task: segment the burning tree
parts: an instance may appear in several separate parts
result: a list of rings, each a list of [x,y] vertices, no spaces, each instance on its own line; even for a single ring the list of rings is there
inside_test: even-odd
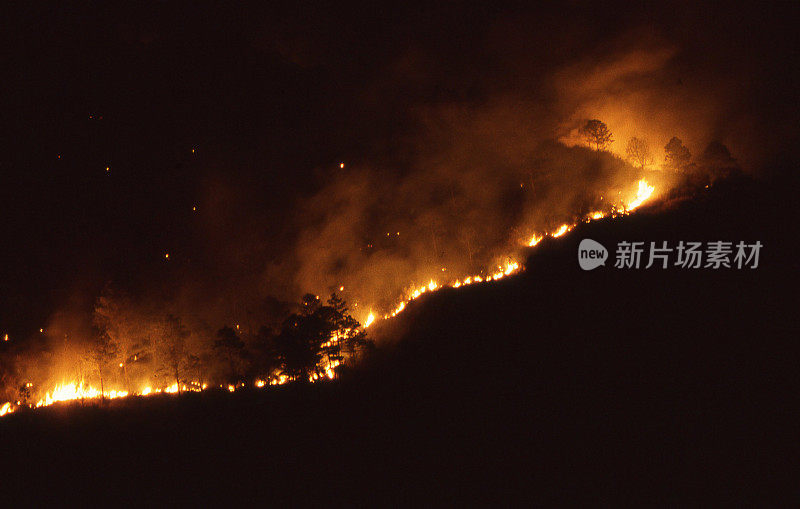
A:
[[[358,321],[350,315],[346,302],[333,292],[328,302],[328,306],[333,310],[332,317],[335,329],[334,334],[337,340],[329,342],[334,344],[326,353],[330,364],[331,359],[342,361],[344,358],[343,353],[347,355],[352,363],[356,363],[359,352],[373,343],[367,339],[366,332]],[[335,353],[332,358],[331,352]]]
[[[648,143],[643,139],[632,137],[628,142],[626,149],[626,155],[631,162],[642,170],[648,165],[652,163],[652,157]]]
[[[613,135],[604,122],[596,119],[592,119],[587,121],[584,126],[580,128],[579,132],[584,139],[598,151],[606,148],[609,144],[613,142]]]
[[[274,339],[278,363],[283,373],[294,380],[303,381],[323,373],[333,376],[334,370],[342,361],[346,352],[354,359],[357,352],[369,343],[360,323],[348,313],[346,302],[334,293],[324,306],[319,303],[319,299],[312,295],[304,296],[302,303],[302,312],[288,317],[283,324],[280,332]]]

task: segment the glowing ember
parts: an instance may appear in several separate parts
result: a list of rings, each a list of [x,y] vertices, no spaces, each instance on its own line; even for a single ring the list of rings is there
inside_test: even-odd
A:
[[[13,413],[14,409],[11,407],[11,403],[7,402],[0,406],[0,417],[1,417],[8,414]]]

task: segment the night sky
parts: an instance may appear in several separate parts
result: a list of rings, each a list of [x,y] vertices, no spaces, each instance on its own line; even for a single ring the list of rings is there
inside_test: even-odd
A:
[[[703,62],[710,75],[741,77],[747,86],[743,101],[730,105],[730,110],[759,112],[751,117],[760,145],[772,139],[768,158],[779,158],[797,105],[785,79],[787,54],[796,56],[796,36],[789,30],[790,2],[716,11],[687,2],[648,10],[620,5],[549,4],[539,8],[507,8],[449,3],[427,7],[408,5],[386,8],[371,4],[321,8],[303,3],[271,9],[210,8],[193,2],[158,2],[120,7],[101,3],[54,3],[5,9],[0,19],[0,195],[2,254],[0,269],[0,328],[15,337],[29,335],[43,325],[55,308],[90,306],[93,299],[110,280],[134,294],[163,290],[201,274],[224,285],[258,272],[263,265],[281,259],[296,233],[292,227],[297,200],[320,191],[328,175],[364,163],[390,174],[410,166],[409,141],[418,129],[416,110],[438,104],[482,105],[498,94],[535,90],[545,69],[600,51],[612,33],[657,33],[692,53],[688,62]],[[248,250],[232,257],[228,250],[246,242]]]

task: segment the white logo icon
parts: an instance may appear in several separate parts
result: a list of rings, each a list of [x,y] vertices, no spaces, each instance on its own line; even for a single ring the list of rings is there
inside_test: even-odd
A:
[[[587,271],[595,269],[599,266],[604,265],[608,257],[608,252],[603,245],[591,239],[583,239],[580,243],[578,250],[578,261],[581,268]]]

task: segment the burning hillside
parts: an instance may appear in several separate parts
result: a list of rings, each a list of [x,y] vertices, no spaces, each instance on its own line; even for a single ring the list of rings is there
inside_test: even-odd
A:
[[[668,486],[643,504],[675,505],[675,485],[699,486],[726,466],[707,461],[709,451],[739,451],[758,441],[746,435],[773,436],[768,405],[797,369],[793,302],[795,257],[789,250],[797,188],[797,88],[793,79],[798,2],[739,5],[666,0],[662,2],[532,2],[335,3],[180,3],[23,3],[4,6],[0,34],[4,74],[0,84],[0,460],[4,501],[68,491],[47,486],[56,481],[87,492],[114,491],[110,504],[171,485],[194,493],[201,505],[213,504],[212,490],[231,506],[238,490],[254,485],[261,503],[296,506],[312,495],[347,504],[338,489],[364,495],[365,505],[381,505],[369,491],[382,491],[393,505],[451,506],[460,495],[470,504],[494,505],[511,491],[538,496],[560,480],[595,507],[611,493],[628,496],[627,477]],[[754,465],[786,453],[758,447],[745,460]],[[727,496],[751,477],[742,475],[719,482]],[[722,444],[719,431],[732,422],[736,438]],[[564,505],[560,496],[532,505]],[[741,408],[757,406],[750,423]],[[703,420],[724,407],[723,418]],[[161,491],[147,505],[168,499]]]
[[[141,147],[129,142],[148,130],[128,131],[135,123],[119,120],[138,112],[79,112],[85,139],[52,142],[54,169],[40,172],[57,182],[46,201],[49,211],[24,231],[51,231],[62,215],[86,222],[88,233],[71,232],[57,243],[45,237],[32,250],[48,262],[19,261],[8,265],[38,267],[17,278],[16,288],[43,287],[31,305],[14,307],[29,314],[23,325],[15,325],[12,310],[0,317],[0,413],[68,400],[114,399],[215,389],[261,388],[293,381],[330,379],[351,368],[372,348],[365,331],[380,341],[381,323],[405,311],[412,301],[443,288],[457,289],[497,281],[525,271],[524,256],[544,239],[565,237],[576,225],[628,215],[652,199],[692,193],[762,157],[749,141],[757,123],[752,115],[733,107],[746,91],[717,76],[704,74],[705,59],[664,32],[643,31],[636,23],[607,34],[562,41],[569,50],[556,56],[542,40],[528,38],[538,16],[510,17],[499,13],[488,22],[481,14],[467,33],[481,49],[468,58],[460,45],[448,40],[443,49],[385,46],[374,57],[375,74],[352,68],[352,77],[324,54],[341,35],[319,27],[324,44],[305,47],[278,29],[275,40],[247,39],[243,53],[260,63],[261,51],[274,52],[277,84],[269,93],[257,85],[248,104],[267,108],[248,111],[239,100],[219,109],[225,122],[196,121],[195,125],[238,126],[239,131],[220,128],[165,143],[162,135],[145,136]],[[149,122],[175,112],[173,98],[140,118]],[[286,90],[305,90],[285,110],[264,97],[282,97]],[[65,192],[78,172],[85,171],[87,195]],[[325,83],[346,83],[331,108]],[[253,63],[234,79],[237,90],[252,78]],[[257,133],[243,128],[246,118],[265,128]],[[200,87],[197,99],[210,107],[208,90]],[[548,25],[538,29],[559,39],[564,34]],[[228,152],[246,139],[253,147]],[[183,81],[163,93],[166,98],[184,85]],[[477,58],[488,72],[474,73]],[[318,79],[317,71],[336,79]]]
[[[433,172],[415,168],[397,178],[386,178],[362,168],[339,164],[338,170],[316,194],[299,205],[295,255],[266,271],[266,281],[291,281],[289,288],[311,290],[298,305],[277,299],[268,313],[255,317],[232,304],[233,326],[215,330],[206,316],[184,312],[185,296],[167,300],[128,295],[108,286],[95,302],[89,327],[72,313],[56,314],[28,349],[19,349],[4,377],[2,415],[65,401],[91,401],[219,389],[232,392],[242,387],[262,388],[300,380],[313,382],[335,378],[340,370],[353,368],[372,345],[365,332],[380,330],[379,324],[402,313],[412,301],[443,288],[459,288],[498,281],[524,270],[523,259],[544,237],[562,238],[578,224],[628,215],[656,196],[667,196],[678,184],[694,189],[731,170],[692,156],[676,137],[665,145],[664,163],[654,163],[655,152],[643,139],[631,138],[626,154],[611,152],[612,131],[601,120],[586,120],[577,147],[551,141],[531,146],[509,159],[496,154],[487,160],[457,153]],[[489,163],[503,166],[503,172],[486,171]],[[175,256],[164,255],[164,264],[177,263]],[[456,180],[454,167],[462,171]]]
[[[174,383],[153,387],[153,380],[145,374],[145,385],[133,390],[128,370],[133,369],[141,355],[143,359],[152,353],[144,345],[134,345],[140,352],[127,356],[118,354],[116,348],[125,345],[131,346],[132,340],[123,329],[132,334],[139,334],[130,331],[152,326],[139,322],[124,324],[114,322],[117,318],[106,298],[106,306],[99,308],[107,336],[89,354],[95,365],[77,378],[70,380],[56,373],[48,373],[46,378],[63,380],[53,388],[37,387],[31,382],[26,382],[20,390],[21,399],[3,404],[0,408],[0,416],[11,414],[20,407],[39,408],[60,402],[111,399],[206,390],[209,386],[208,379],[186,379],[187,375],[193,371],[189,365],[191,355],[184,344],[184,336],[188,335],[178,322],[157,325],[155,351],[163,349],[158,343],[167,344],[167,365],[172,368]],[[340,311],[341,317],[336,319],[340,326],[331,328],[317,348],[323,352],[308,371],[292,371],[285,365],[271,369],[262,369],[247,383],[233,376],[232,383],[218,386],[232,392],[248,383],[257,388],[273,385],[279,385],[301,378],[311,382],[336,378],[336,371],[342,364],[356,361],[357,348],[353,347],[346,352],[341,348],[352,338],[362,337],[365,330],[378,320],[388,320],[402,312],[410,302],[426,294],[447,287],[456,289],[475,284],[492,282],[515,274],[524,268],[517,259],[521,256],[524,248],[535,247],[545,236],[560,237],[572,229],[576,223],[565,223],[551,231],[536,233],[513,252],[505,256],[505,263],[487,271],[453,280],[432,279],[425,285],[408,287],[398,304],[377,318],[372,305],[361,307],[367,314],[360,323],[348,315],[344,302],[332,296],[331,309]],[[651,197],[656,189],[641,178],[627,199],[606,205],[607,209],[588,212],[578,218],[581,223],[629,214]],[[103,375],[104,367],[112,359],[123,359],[118,365],[121,376]],[[317,296],[304,301],[303,306],[319,307]],[[170,379],[162,373],[153,373],[156,377],[155,384]],[[86,382],[99,375],[99,388]],[[235,339],[236,333],[229,328]],[[69,370],[81,369],[73,366]]]

